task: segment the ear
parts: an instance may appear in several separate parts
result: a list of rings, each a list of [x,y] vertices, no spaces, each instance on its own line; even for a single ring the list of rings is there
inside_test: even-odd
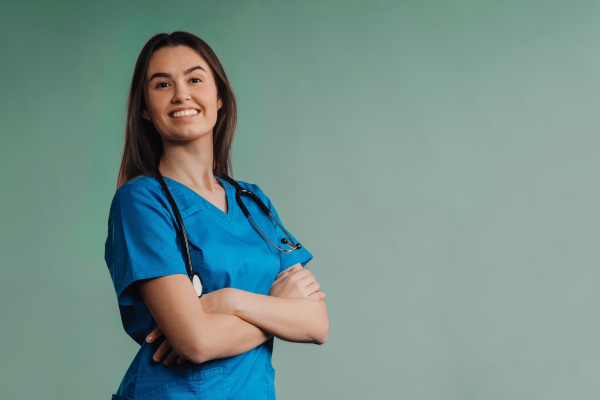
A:
[[[222,101],[219,97],[217,103],[217,110],[221,109],[222,107]]]
[[[149,114],[147,110],[143,110],[142,113],[142,117],[147,120],[150,120]]]

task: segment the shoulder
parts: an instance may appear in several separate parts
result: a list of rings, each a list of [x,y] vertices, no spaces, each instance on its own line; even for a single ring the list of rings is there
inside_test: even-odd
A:
[[[162,189],[159,183],[155,178],[147,176],[139,176],[129,181],[118,188],[115,193],[113,200],[113,202],[126,202],[142,198],[153,198],[162,194]]]
[[[259,193],[263,193],[259,186],[256,184],[251,183],[243,181],[237,180],[235,181],[243,188],[257,194]]]
[[[148,193],[149,192],[160,192],[161,188],[160,183],[154,177],[146,176],[139,176],[132,179],[118,188],[115,195],[123,196],[134,195],[137,193],[142,192]]]
[[[276,212],[272,203],[268,196],[264,193],[262,189],[256,184],[249,183],[244,181],[240,181],[236,180],[236,181],[242,188],[247,190],[251,192],[268,208],[276,215]]]
[[[166,202],[165,197],[159,182],[155,178],[147,176],[139,176],[129,181],[118,188],[115,193],[111,205],[111,215],[115,214],[120,214],[132,212],[138,213],[142,213],[150,211],[150,209],[163,210]]]
[[[236,181],[242,188],[247,190],[253,193],[258,197],[265,203],[270,202],[269,198],[266,195],[260,187],[256,184],[251,183],[243,181],[236,180]]]

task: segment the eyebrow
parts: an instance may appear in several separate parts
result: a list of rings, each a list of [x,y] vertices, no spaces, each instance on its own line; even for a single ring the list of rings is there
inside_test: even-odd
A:
[[[168,78],[172,78],[172,77],[169,73],[161,72],[157,72],[152,75],[148,80],[148,82],[152,81],[152,79],[159,77]],[[194,71],[199,69],[205,72],[207,71],[202,67],[198,65],[191,67],[184,71],[184,75],[187,75]]]

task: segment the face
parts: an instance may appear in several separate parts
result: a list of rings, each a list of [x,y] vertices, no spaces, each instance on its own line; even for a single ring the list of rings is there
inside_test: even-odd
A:
[[[217,88],[210,68],[204,59],[194,50],[186,46],[176,46],[159,49],[151,57],[147,71],[144,91],[147,108],[142,114],[145,119],[149,118],[152,122],[164,141],[179,142],[191,141],[203,137],[208,138],[212,143],[212,134],[217,118],[217,111],[223,104],[218,97]]]

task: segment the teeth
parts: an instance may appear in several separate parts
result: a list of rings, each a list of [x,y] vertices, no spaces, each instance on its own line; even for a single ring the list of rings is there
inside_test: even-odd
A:
[[[176,118],[187,116],[195,115],[199,113],[199,111],[194,109],[188,109],[186,110],[180,111],[172,113],[171,116],[171,117]]]

